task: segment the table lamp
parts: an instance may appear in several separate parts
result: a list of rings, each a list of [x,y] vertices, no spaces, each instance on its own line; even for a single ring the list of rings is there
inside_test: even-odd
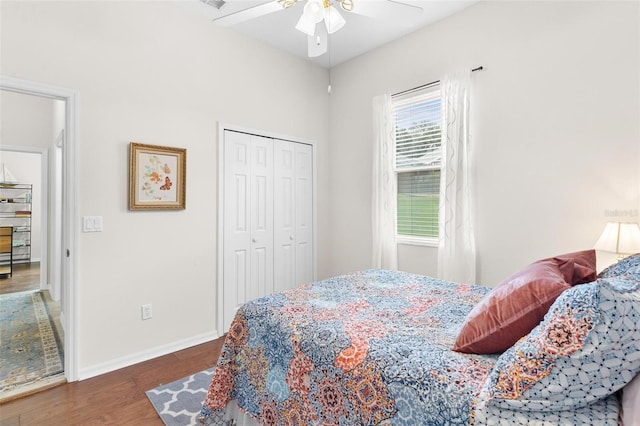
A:
[[[610,222],[606,225],[601,235],[595,244],[593,248],[597,250],[615,253],[619,261],[629,255],[640,252],[640,226],[636,223]]]

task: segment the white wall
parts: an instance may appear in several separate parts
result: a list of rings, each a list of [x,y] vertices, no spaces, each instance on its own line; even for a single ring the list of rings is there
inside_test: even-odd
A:
[[[483,1],[434,25],[331,70],[333,92],[330,105],[331,173],[331,275],[371,266],[371,178],[372,138],[371,99],[377,94],[392,93],[430,82],[457,68],[483,66],[486,70],[474,74],[475,93],[472,115],[477,201],[478,282],[493,286],[514,271],[539,258],[591,247],[608,219],[604,210],[636,210],[640,202],[640,63],[639,2],[524,2]],[[400,268],[430,275],[437,275],[436,248],[401,246],[399,252]]]
[[[55,100],[34,96],[5,91],[0,91],[0,145],[8,145],[46,148],[51,144],[54,119],[53,116]]]
[[[157,348],[211,334],[216,328],[216,208],[217,121],[221,121],[316,141],[318,149],[319,259],[326,252],[327,216],[328,112],[328,71],[228,30],[217,28],[207,19],[173,2],[21,2],[4,1],[0,2],[2,74],[79,90],[80,104],[78,217],[91,214],[104,216],[104,233],[79,233],[78,262],[79,374],[85,376],[136,354],[151,354]],[[132,141],[187,148],[187,210],[171,212],[131,212],[127,210],[128,143]],[[140,305],[153,303],[153,320],[140,321]],[[320,262],[319,275],[326,275]]]

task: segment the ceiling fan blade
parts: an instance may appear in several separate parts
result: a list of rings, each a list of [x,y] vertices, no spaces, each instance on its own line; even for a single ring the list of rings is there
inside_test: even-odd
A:
[[[416,15],[422,14],[423,8],[412,4],[409,4],[394,0],[353,0],[353,6],[352,13],[354,13],[374,18],[387,18],[392,17],[395,19],[410,19]]]
[[[271,0],[271,1],[226,15],[218,18],[214,18],[213,22],[221,26],[226,27],[235,25],[264,15],[278,11],[283,10],[283,7],[275,1]]]

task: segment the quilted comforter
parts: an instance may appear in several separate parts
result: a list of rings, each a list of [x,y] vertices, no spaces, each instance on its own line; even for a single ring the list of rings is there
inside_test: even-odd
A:
[[[227,335],[200,417],[202,424],[243,424],[230,414],[232,406],[259,424],[270,425],[460,425],[473,423],[475,399],[497,360],[498,355],[471,355],[454,352],[450,349],[467,314],[491,289],[483,286],[451,283],[423,276],[394,271],[368,270],[321,281],[248,302],[239,309]],[[482,413],[482,423],[512,423],[515,418],[513,412],[505,417],[498,411]],[[535,413],[525,413],[524,418],[535,419]]]

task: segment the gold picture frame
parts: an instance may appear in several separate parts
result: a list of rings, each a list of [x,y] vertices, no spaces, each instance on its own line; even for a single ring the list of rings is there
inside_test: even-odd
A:
[[[186,149],[160,146],[131,142],[129,146],[129,210],[178,210],[186,208]]]

